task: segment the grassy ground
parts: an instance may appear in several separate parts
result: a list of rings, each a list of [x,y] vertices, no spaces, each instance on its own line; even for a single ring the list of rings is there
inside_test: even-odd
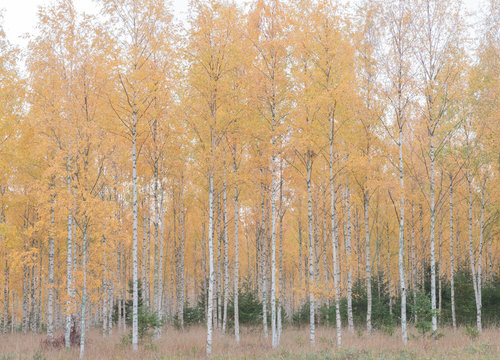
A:
[[[303,359],[362,360],[377,359],[384,360],[397,359],[401,360],[426,359],[500,359],[500,328],[485,329],[480,337],[471,339],[463,328],[454,332],[450,329],[442,329],[443,336],[438,340],[434,340],[415,336],[415,332],[411,331],[409,344],[406,348],[402,345],[399,334],[389,335],[375,331],[371,336],[361,333],[349,334],[343,331],[343,345],[341,349],[336,348],[335,329],[319,328],[316,332],[316,345],[313,349],[309,344],[308,328],[288,328],[282,333],[280,348],[272,350],[269,339],[265,339],[259,329],[243,329],[240,345],[236,345],[232,335],[215,334],[212,359]],[[204,358],[205,350],[205,330],[200,327],[182,331],[171,328],[164,330],[162,337],[156,341],[143,344],[137,353],[132,352],[130,346],[123,344],[122,335],[116,331],[111,337],[102,338],[97,330],[89,333],[85,359],[191,359]],[[33,335],[9,334],[0,336],[0,360],[28,359],[32,360],[55,359],[78,359],[78,348],[42,350],[41,344],[44,335]]]

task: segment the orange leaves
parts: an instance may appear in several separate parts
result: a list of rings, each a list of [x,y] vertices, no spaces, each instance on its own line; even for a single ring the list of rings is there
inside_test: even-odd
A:
[[[94,18],[75,13],[70,1],[60,1],[40,12],[39,34],[31,39],[27,60],[27,79],[23,81],[16,67],[20,53],[0,37],[0,201],[6,215],[1,222],[0,271],[4,268],[5,252],[16,281],[23,277],[22,267],[42,264],[43,287],[46,283],[49,234],[56,240],[56,278],[62,290],[69,214],[74,221],[72,229],[75,288],[82,289],[82,237],[85,230],[88,242],[88,285],[92,302],[102,302],[104,276],[123,287],[128,285],[132,248],[132,174],[130,139],[137,137],[139,241],[141,245],[143,215],[157,221],[165,243],[163,277],[176,277],[174,246],[179,246],[179,227],[185,227],[185,267],[187,294],[196,293],[205,277],[207,226],[207,173],[214,174],[214,198],[221,197],[223,180],[230,200],[238,184],[240,213],[240,273],[255,285],[259,280],[260,245],[270,241],[271,199],[279,206],[276,227],[282,217],[284,290],[304,296],[309,232],[304,178],[310,169],[312,205],[311,223],[319,276],[310,287],[316,298],[332,298],[332,221],[336,227],[342,284],[348,270],[361,279],[364,275],[363,199],[368,196],[369,227],[378,270],[396,279],[397,219],[400,197],[406,196],[407,220],[413,206],[426,205],[428,124],[426,116],[439,114],[444,119],[436,133],[441,149],[435,167],[442,197],[446,192],[447,178],[437,174],[453,172],[457,197],[456,210],[463,236],[467,214],[465,206],[464,168],[471,173],[474,202],[473,217],[476,222],[479,188],[486,181],[488,232],[497,232],[498,170],[494,165],[498,150],[499,89],[496,35],[493,23],[478,48],[478,62],[467,67],[460,47],[443,47],[441,72],[425,84],[417,74],[415,27],[408,1],[402,7],[385,5],[375,8],[370,2],[354,14],[328,0],[310,1],[255,0],[246,10],[228,1],[193,0],[187,31],[183,35],[164,0],[100,0],[104,13]],[[398,125],[404,126],[403,138],[405,190],[401,189],[398,170]],[[426,257],[428,212],[423,210],[422,244],[417,233],[418,261]],[[235,263],[232,247],[234,224],[233,202],[228,200],[229,263]],[[352,254],[347,256],[347,213],[351,213]],[[352,192],[349,209],[341,193],[347,184]],[[432,95],[435,107],[429,112],[423,94]],[[405,239],[411,239],[412,227],[405,223]],[[444,216],[446,203],[439,202],[438,216]],[[393,228],[390,240],[380,234],[387,228]],[[154,191],[161,211],[156,214]],[[330,186],[330,164],[332,168],[333,195]],[[337,217],[333,222],[330,198]],[[54,227],[51,223],[52,204],[54,208]],[[299,249],[299,231],[303,247]]]

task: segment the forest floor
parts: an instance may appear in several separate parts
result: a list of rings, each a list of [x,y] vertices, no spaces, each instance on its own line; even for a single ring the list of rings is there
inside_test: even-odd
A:
[[[259,329],[246,328],[242,330],[240,345],[236,345],[232,333],[225,336],[215,333],[212,359],[284,359],[297,360],[302,359],[363,360],[378,359],[382,360],[445,359],[487,359],[496,360],[500,359],[500,328],[492,328],[484,329],[483,334],[474,340],[466,334],[465,328],[461,328],[454,332],[449,328],[440,330],[443,336],[438,340],[417,337],[414,328],[411,332],[408,346],[404,348],[396,331],[392,336],[375,331],[371,336],[360,333],[350,334],[344,329],[343,336],[343,347],[337,350],[335,328],[316,328],[316,347],[310,347],[308,327],[297,328],[290,327],[283,330],[280,347],[272,350],[269,339],[265,339]],[[103,338],[97,330],[89,332],[85,353],[85,359],[193,359],[204,358],[206,333],[203,327],[193,327],[181,332],[170,327],[165,329],[161,338],[156,341],[142,344],[137,353],[132,352],[130,345],[124,345],[124,336],[117,331],[111,336]],[[69,349],[43,349],[41,345],[44,335],[9,334],[0,336],[0,360],[24,359],[28,360],[61,359],[77,359],[79,352],[77,347]]]

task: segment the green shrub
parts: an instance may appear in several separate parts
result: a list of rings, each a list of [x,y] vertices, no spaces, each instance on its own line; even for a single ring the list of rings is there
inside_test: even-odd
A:
[[[414,324],[420,334],[424,336],[432,329],[432,317],[431,300],[423,290],[418,290],[415,303],[410,304],[412,311],[417,317],[417,322]]]
[[[245,281],[240,289],[239,288],[238,299],[239,323],[243,325],[257,325],[262,323],[262,300],[261,302],[257,291],[252,289],[249,282]],[[234,326],[234,300],[232,296],[228,304],[228,320],[230,326]]]
[[[163,320],[149,307],[144,304],[142,300],[142,285],[140,280],[138,280],[138,336],[140,341],[151,339],[155,328],[161,327],[163,324]],[[128,290],[130,299],[126,301],[125,305],[126,313],[126,319],[127,325],[132,326],[133,304],[133,284],[130,280]],[[133,339],[131,331],[128,335],[129,339]],[[119,309],[115,308],[115,312]],[[125,341],[123,338],[121,342]]]

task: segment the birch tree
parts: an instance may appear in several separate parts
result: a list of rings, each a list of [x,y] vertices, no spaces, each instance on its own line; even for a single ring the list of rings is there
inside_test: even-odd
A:
[[[194,90],[193,98],[203,100],[203,105],[194,104],[191,114],[195,115],[192,119],[188,118],[188,122],[197,140],[200,151],[205,162],[203,172],[208,176],[209,214],[208,239],[209,273],[207,319],[207,331],[206,354],[210,355],[212,351],[213,301],[215,276],[214,255],[214,181],[216,173],[221,167],[218,157],[222,154],[220,144],[233,123],[232,119],[225,117],[224,112],[228,105],[231,85],[231,71],[236,65],[235,58],[237,54],[232,45],[238,37],[237,27],[240,21],[238,9],[233,5],[226,5],[219,2],[203,1],[195,1],[192,8],[191,29],[189,34],[190,50],[188,57],[191,66],[189,80]]]
[[[131,145],[132,181],[132,203],[133,213],[132,236],[133,241],[132,252],[133,301],[132,316],[132,350],[138,350],[138,279],[137,238],[138,214],[137,191],[138,184],[137,171],[138,150],[141,146],[146,132],[146,126],[151,120],[151,106],[155,98],[154,86],[151,82],[154,77],[153,67],[151,65],[153,52],[161,45],[163,30],[169,27],[170,15],[165,4],[154,0],[135,1],[103,0],[102,3],[105,14],[111,19],[108,31],[114,42],[114,57],[112,74],[114,82],[114,94],[109,96],[109,103],[119,124],[110,130],[128,139]]]
[[[389,123],[383,120],[382,124],[385,128],[388,135],[397,147],[397,155],[398,161],[392,161],[398,172],[399,182],[399,210],[395,208],[399,223],[399,242],[398,261],[401,304],[401,332],[403,343],[407,345],[406,296],[406,287],[404,261],[404,232],[405,188],[403,148],[404,142],[404,127],[410,115],[409,111],[412,95],[412,81],[413,71],[410,60],[412,40],[412,10],[407,2],[402,0],[398,0],[391,3],[391,7],[385,10],[383,16],[384,27],[388,46],[385,56],[387,60],[383,65],[389,81],[384,88],[385,95],[388,105],[388,116],[395,130],[391,129]]]
[[[425,105],[422,111],[426,122],[426,127],[429,138],[429,156],[430,168],[429,172],[430,190],[429,196],[430,208],[431,298],[432,322],[432,331],[437,332],[436,289],[436,274],[435,233],[436,211],[435,188],[435,162],[444,146],[447,136],[443,132],[443,126],[449,116],[449,106],[453,96],[453,84],[457,81],[460,69],[457,65],[456,57],[460,52],[459,45],[464,40],[460,37],[462,20],[459,16],[458,4],[450,1],[443,1],[426,0],[419,2],[417,10],[418,17],[415,22],[417,37],[417,44],[415,52],[422,72],[422,94],[425,99]]]

